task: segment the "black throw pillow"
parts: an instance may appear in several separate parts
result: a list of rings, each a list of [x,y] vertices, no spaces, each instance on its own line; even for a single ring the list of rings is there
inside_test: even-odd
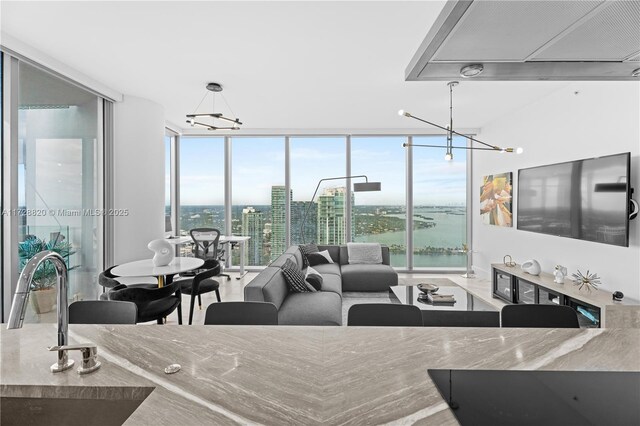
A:
[[[290,291],[293,292],[308,292],[310,291],[305,282],[305,275],[295,262],[294,263],[291,259],[287,259],[281,268],[282,271]]]
[[[311,267],[323,264],[328,264],[332,263],[329,259],[319,252],[317,253],[310,253],[307,257],[309,264]]]
[[[318,246],[314,243],[309,243],[311,244],[300,245],[299,248],[302,256],[302,260],[303,264],[302,267],[303,269],[308,267],[309,266],[308,255],[312,253],[316,253],[319,252]]]
[[[311,267],[306,268],[305,278],[306,282],[313,286],[316,291],[320,291],[323,282],[323,278],[321,274],[317,271]]]

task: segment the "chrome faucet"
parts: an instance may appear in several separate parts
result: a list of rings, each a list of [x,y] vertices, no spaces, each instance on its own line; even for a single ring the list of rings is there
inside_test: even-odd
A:
[[[82,366],[77,370],[81,375],[97,370],[101,365],[96,359],[97,349],[94,344],[68,345],[68,271],[65,261],[58,253],[49,250],[40,252],[31,258],[22,271],[18,281],[6,329],[16,329],[22,327],[34,274],[38,267],[45,261],[51,261],[55,269],[57,281],[57,329],[58,345],[48,349],[58,352],[58,361],[50,367],[53,373],[70,369],[75,361],[68,359],[67,350],[82,350],[83,360]]]

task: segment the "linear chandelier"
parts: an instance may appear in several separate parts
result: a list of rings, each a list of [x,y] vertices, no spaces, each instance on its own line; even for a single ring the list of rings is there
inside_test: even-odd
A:
[[[213,113],[199,113],[186,114],[187,120],[191,127],[200,126],[207,128],[209,130],[239,130],[239,126],[243,124],[238,118],[232,118],[226,117],[221,113],[211,112]],[[211,91],[212,95],[212,110],[215,111],[215,95],[219,92],[228,109],[233,113],[222,93],[223,88],[219,83],[207,83],[206,87],[207,91],[194,111],[197,111],[200,106]],[[222,126],[216,125],[216,120],[221,120],[233,123],[231,126]],[[195,121],[198,119],[204,119],[208,118],[210,122]]]
[[[445,160],[449,161],[453,160],[453,149],[480,150],[493,151],[503,153],[511,153],[522,154],[523,148],[504,148],[486,143],[467,135],[462,134],[453,130],[453,115],[452,96],[453,88],[460,83],[456,81],[452,81],[447,83],[450,93],[450,121],[447,127],[442,126],[421,118],[417,117],[406,111],[402,110],[397,111],[399,115],[409,117],[443,130],[447,131],[447,137],[446,146],[439,145],[415,144],[403,143],[403,147],[413,146],[414,147],[441,148],[446,148]],[[453,146],[453,134],[469,139],[472,142],[476,142],[484,146],[481,147],[477,146]]]

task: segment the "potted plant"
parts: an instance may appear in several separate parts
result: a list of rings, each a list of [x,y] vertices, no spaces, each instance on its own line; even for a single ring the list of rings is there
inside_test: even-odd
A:
[[[31,285],[30,299],[35,312],[39,314],[46,313],[52,311],[56,303],[56,273],[54,265],[50,262],[46,261],[38,267],[34,273]],[[19,243],[18,251],[21,271],[32,257],[42,251],[50,250],[56,252],[66,259],[72,254],[72,246],[69,242],[54,240],[47,242],[34,236],[30,236],[24,241]]]

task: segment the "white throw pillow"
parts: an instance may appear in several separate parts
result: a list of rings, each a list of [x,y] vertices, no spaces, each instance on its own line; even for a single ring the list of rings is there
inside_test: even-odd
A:
[[[328,250],[323,250],[325,251],[319,251],[318,253],[327,259],[328,263],[333,264],[334,262],[331,257]]]
[[[382,264],[382,251],[380,243],[347,243],[348,259],[349,264]]]

